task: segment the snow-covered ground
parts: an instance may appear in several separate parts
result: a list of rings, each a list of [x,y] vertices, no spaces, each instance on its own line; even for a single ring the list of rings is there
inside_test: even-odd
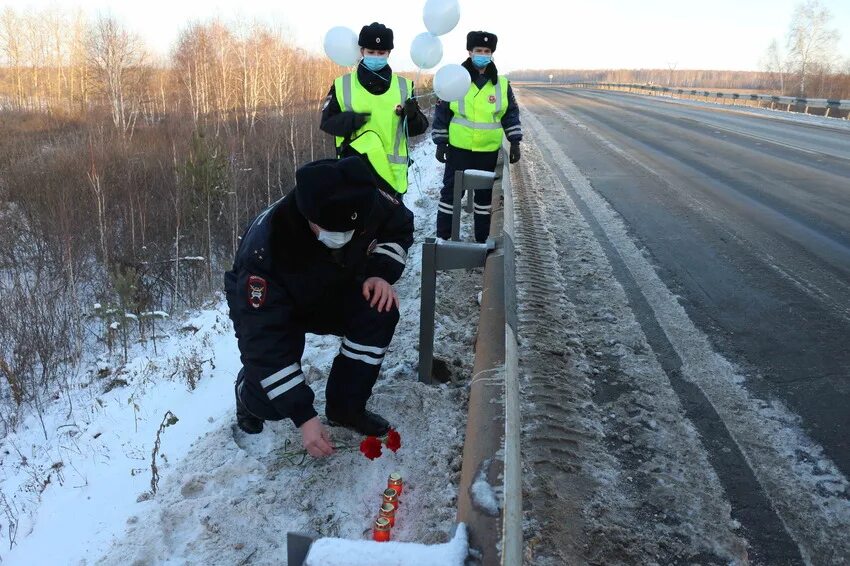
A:
[[[285,562],[286,532],[303,531],[348,539],[368,539],[388,473],[399,470],[407,482],[392,539],[428,544],[448,543],[452,538],[465,420],[466,388],[461,386],[426,387],[416,381],[422,240],[432,234],[442,169],[434,166],[433,143],[423,140],[413,151],[412,185],[405,200],[416,216],[416,237],[405,274],[397,286],[402,303],[401,319],[369,407],[390,419],[401,434],[402,448],[369,462],[356,448],[362,438],[350,432],[332,428],[333,441],[341,448],[333,458],[295,464],[284,455],[286,441],[300,450],[300,435],[290,422],[270,423],[260,436],[246,436],[234,426],[233,380],[240,366],[236,342],[223,300],[163,325],[157,354],[136,344],[126,366],[94,353],[89,367],[44,411],[43,422],[34,414],[0,442],[0,479],[5,513],[0,513],[0,559],[7,564],[280,564]],[[438,313],[438,351],[454,359],[459,374],[469,369],[472,354],[469,342],[477,323],[474,287],[463,293],[444,293]],[[317,398],[317,410],[323,415],[325,379],[339,345],[339,338],[310,336],[302,365]],[[169,411],[178,421],[162,429],[156,464],[160,477],[156,495],[151,495],[152,453],[157,435]],[[450,277],[441,279],[442,290],[455,288]],[[455,552],[460,538],[445,547]]]

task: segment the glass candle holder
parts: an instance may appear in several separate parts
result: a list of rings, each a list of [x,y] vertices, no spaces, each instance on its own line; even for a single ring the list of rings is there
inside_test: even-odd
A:
[[[389,520],[384,517],[379,517],[375,522],[373,529],[373,540],[377,542],[386,542],[390,541],[391,535],[391,528]]]
[[[402,495],[403,489],[403,479],[400,473],[394,472],[389,475],[388,479],[388,483],[387,487],[391,488],[396,490],[398,496]]]

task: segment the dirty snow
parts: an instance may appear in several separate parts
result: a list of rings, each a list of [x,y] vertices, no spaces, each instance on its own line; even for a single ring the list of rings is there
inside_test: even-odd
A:
[[[220,299],[205,309],[159,323],[158,356],[135,344],[125,365],[116,354],[92,359],[89,367],[70,379],[70,392],[45,409],[42,420],[31,414],[0,443],[0,486],[6,505],[0,521],[5,546],[0,547],[0,559],[9,564],[158,564],[165,563],[280,564],[285,562],[285,534],[290,530],[349,539],[368,539],[389,472],[402,471],[406,483],[394,539],[434,545],[449,542],[453,528],[465,421],[466,388],[461,385],[425,386],[417,382],[420,243],[432,233],[442,170],[433,166],[433,144],[424,140],[414,150],[410,189],[404,203],[416,214],[416,238],[403,279],[397,285],[402,303],[400,322],[369,407],[389,418],[401,433],[402,449],[370,462],[358,452],[359,437],[345,429],[330,429],[339,452],[332,458],[295,464],[283,451],[300,449],[300,435],[289,422],[270,423],[260,436],[247,436],[233,426],[233,380],[239,368],[238,352],[224,301]],[[445,296],[438,312],[437,336],[442,348],[458,360],[453,372],[460,381],[470,370],[472,353],[468,341],[447,345],[445,341],[473,335],[477,321],[474,290],[467,297]],[[323,414],[324,382],[340,343],[336,337],[309,336],[302,367],[316,393],[318,413]],[[156,460],[160,478],[156,495],[151,494],[151,454],[158,429],[170,410],[179,420],[163,430]]]

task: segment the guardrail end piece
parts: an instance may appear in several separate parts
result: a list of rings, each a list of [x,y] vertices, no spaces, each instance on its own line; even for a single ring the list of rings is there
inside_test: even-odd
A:
[[[303,566],[313,542],[318,538],[318,534],[308,534],[289,532],[287,534],[287,564],[290,566]]]

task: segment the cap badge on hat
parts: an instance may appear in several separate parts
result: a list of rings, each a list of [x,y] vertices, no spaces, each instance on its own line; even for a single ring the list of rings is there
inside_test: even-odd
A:
[[[356,220],[358,216],[358,214],[359,213],[355,212],[350,216],[351,220]]]
[[[483,39],[483,40],[485,43],[489,41],[489,39],[486,35]]]
[[[379,44],[381,43],[381,38],[379,37],[375,39],[376,43]]]

